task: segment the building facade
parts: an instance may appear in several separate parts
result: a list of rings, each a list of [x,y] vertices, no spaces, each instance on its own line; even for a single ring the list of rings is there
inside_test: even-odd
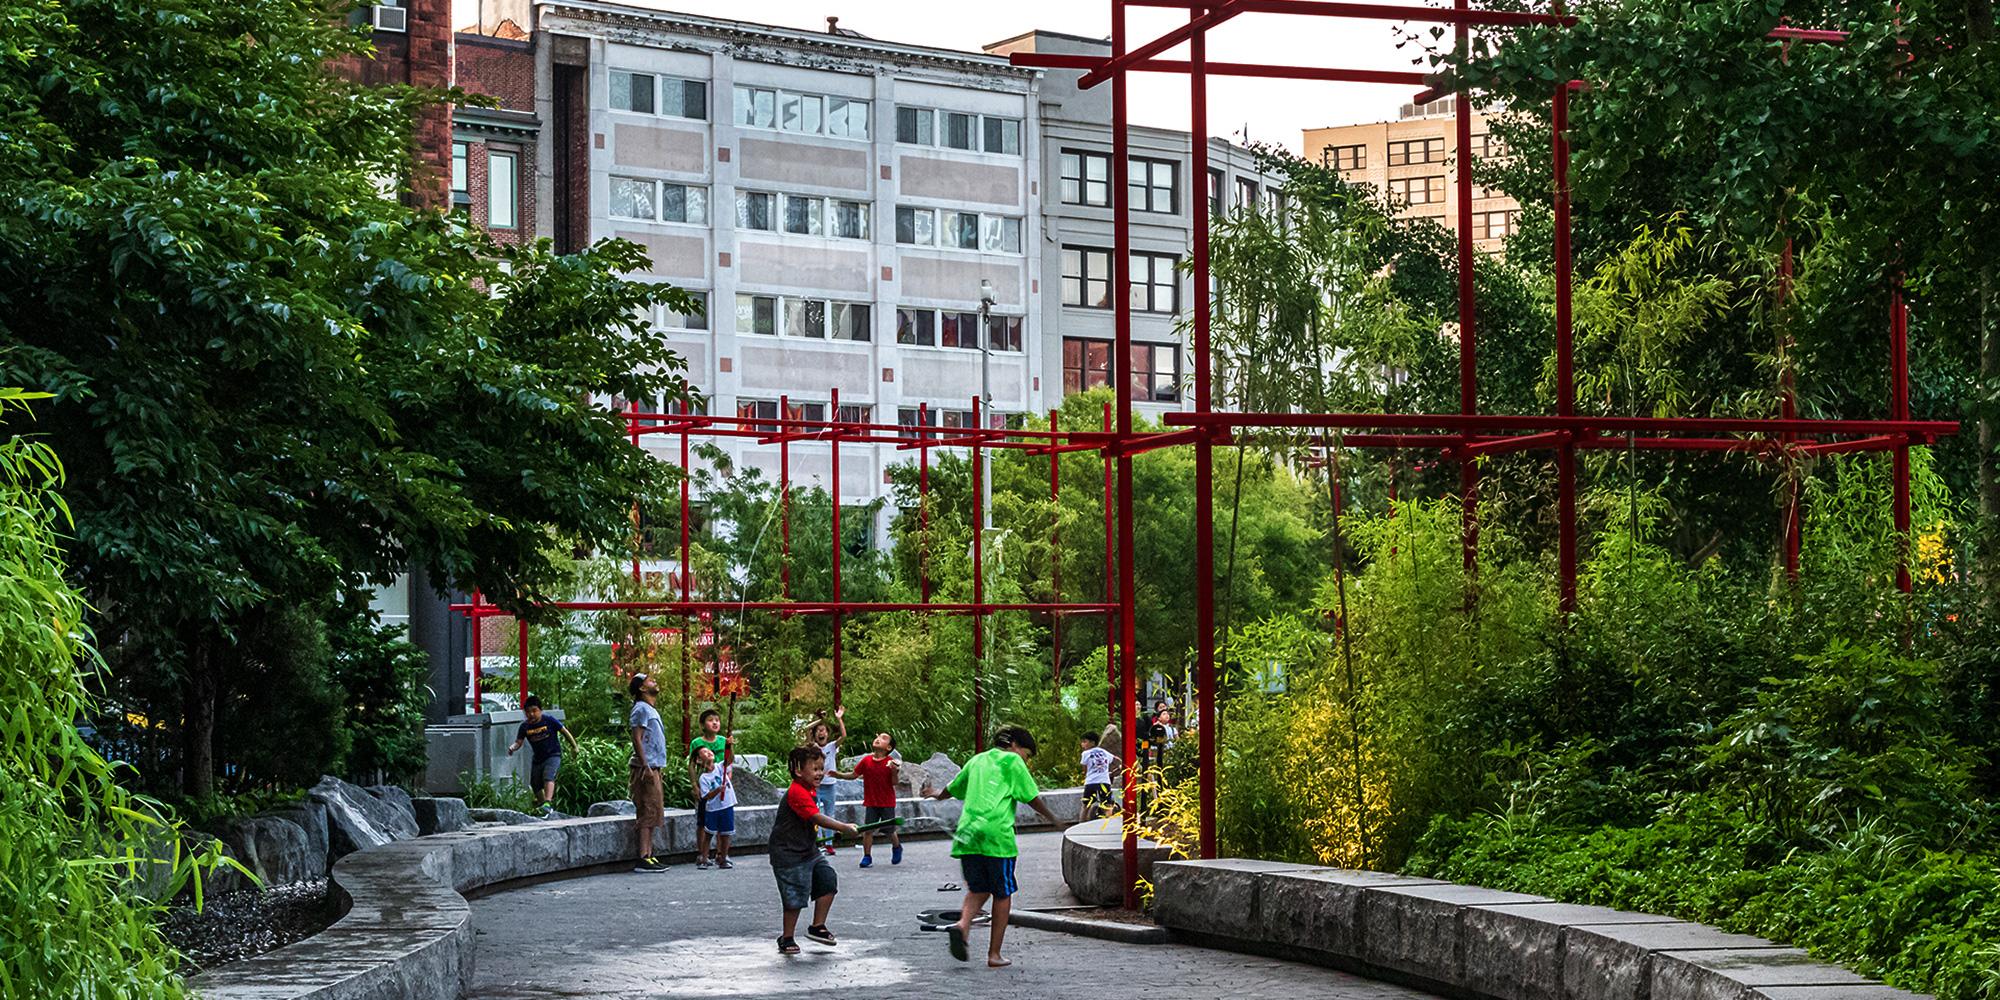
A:
[[[1458,169],[1466,161],[1456,146],[1454,95],[1425,104],[1405,104],[1398,120],[1303,130],[1303,150],[1307,157],[1339,170],[1347,180],[1371,185],[1387,194],[1405,218],[1429,218],[1455,233],[1458,227]],[[1473,183],[1472,234],[1475,249],[1498,253],[1518,223],[1519,204],[1498,190]],[[1475,162],[1508,156],[1498,137],[1491,134],[1485,113],[1472,114],[1471,159]]]

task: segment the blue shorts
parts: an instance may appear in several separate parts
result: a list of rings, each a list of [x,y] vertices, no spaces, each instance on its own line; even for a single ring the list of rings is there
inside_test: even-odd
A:
[[[546,757],[534,759],[531,764],[532,779],[531,784],[532,789],[539,789],[541,785],[555,781],[561,766],[562,759],[560,754],[553,754]]]
[[[1008,898],[1016,892],[1015,869],[1016,858],[1004,858],[976,855],[960,856],[962,875],[967,892],[989,894],[998,898]]]
[[[734,806],[720,809],[705,808],[701,816],[702,828],[718,836],[732,836],[735,830],[734,813]]]
[[[814,900],[837,893],[837,875],[830,862],[824,856],[816,855],[808,861],[790,866],[773,866],[783,910],[802,910]]]

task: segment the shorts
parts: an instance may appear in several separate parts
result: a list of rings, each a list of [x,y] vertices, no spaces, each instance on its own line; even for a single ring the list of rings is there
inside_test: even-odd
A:
[[[700,818],[702,828],[718,836],[733,836],[735,828],[734,813],[735,806],[723,808],[705,808]]]
[[[695,798],[695,808],[696,816],[699,826],[708,811],[707,799],[700,796],[698,786]]]
[[[1008,898],[1016,892],[1018,887],[1014,876],[1016,859],[977,855],[960,856],[962,876],[967,892],[989,894],[997,898]]]
[[[1114,806],[1109,783],[1094,783],[1084,785],[1078,820],[1095,816],[1101,812]]]
[[[887,821],[895,818],[897,809],[894,805],[889,806],[864,806],[864,824],[870,824]]]
[[[562,762],[561,756],[557,754],[534,760],[531,765],[531,786],[538,791],[543,784],[555,782]]]
[[[815,855],[811,860],[790,866],[773,866],[783,910],[802,910],[814,900],[837,893],[837,876],[831,863],[823,856]]]
[[[630,766],[629,781],[630,797],[635,809],[635,820],[638,825],[648,827],[664,826],[664,813],[661,777],[657,770],[635,763]]]
[[[837,785],[831,782],[824,782],[816,789],[816,799],[821,812],[830,818],[836,817],[837,799]],[[818,830],[818,839],[823,842],[831,842],[834,838],[834,831],[820,826]]]

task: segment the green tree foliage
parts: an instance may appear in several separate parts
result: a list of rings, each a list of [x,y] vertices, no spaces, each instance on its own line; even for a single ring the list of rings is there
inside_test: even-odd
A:
[[[679,393],[678,361],[642,319],[654,302],[693,308],[683,293],[615,276],[645,270],[640,249],[614,241],[565,257],[543,245],[504,248],[436,212],[410,210],[381,193],[382,178],[409,177],[409,115],[445,95],[344,83],[325,68],[368,44],[313,0],[213,4],[183,0],[88,0],[9,7],[0,94],[9,118],[0,147],[0,301],[0,372],[56,395],[36,426],[71,459],[76,533],[71,562],[95,605],[114,660],[171,679],[174,699],[130,706],[181,731],[187,790],[203,794],[215,769],[213,737],[239,667],[272,660],[258,633],[293,609],[323,609],[335,595],[421,564],[435,580],[479,588],[510,607],[543,597],[568,577],[568,546],[622,540],[633,499],[662,490],[671,473],[625,441],[622,421],[590,400]]]
[[[331,623],[332,675],[343,696],[344,730],[350,743],[343,766],[348,776],[366,783],[401,783],[422,773],[427,759],[423,717],[431,699],[429,658],[421,649],[406,639],[404,626],[383,626],[372,609],[349,614]]]

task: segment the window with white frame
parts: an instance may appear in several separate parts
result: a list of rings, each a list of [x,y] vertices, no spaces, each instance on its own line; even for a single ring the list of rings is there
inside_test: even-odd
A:
[[[1177,183],[1178,165],[1177,161],[1132,157],[1128,166],[1128,186],[1131,210],[1140,212],[1169,213],[1177,212]]]
[[[650,179],[614,175],[609,178],[609,214],[615,218],[705,225],[708,221],[708,188]]]
[[[872,308],[868,303],[846,302],[806,297],[763,295],[744,293],[737,296],[737,331],[741,333],[823,340],[827,339],[864,342],[872,340]]]
[[[771,193],[739,190],[736,195],[737,227],[741,229],[768,231],[776,231],[778,222],[777,195]]]
[[[864,99],[740,85],[734,88],[734,123],[741,127],[772,129],[788,132],[863,140],[870,138],[870,103]]]
[[[1109,154],[1071,149],[1064,149],[1060,156],[1061,199],[1063,203],[1090,206],[1106,206],[1110,205]]]
[[[897,141],[902,143],[1005,155],[1021,155],[1021,120],[1017,118],[908,106],[897,106]]]
[[[1022,252],[1022,219],[983,213],[900,206],[896,210],[897,240],[899,244],[973,250],[984,252],[1017,254]]]
[[[1178,285],[1176,273],[1177,257],[1167,254],[1135,252],[1131,254],[1131,308],[1135,311],[1169,313],[1178,311]]]
[[[492,228],[512,229],[519,225],[519,194],[518,155],[513,152],[488,150],[488,225]]]
[[[905,345],[936,346],[937,310],[899,306],[897,310],[897,343]]]
[[[469,143],[454,141],[452,145],[451,174],[451,191],[454,196],[466,195],[469,191]]]
[[[736,298],[736,329],[738,333],[776,336],[777,330],[778,300],[776,296],[739,293]]]
[[[844,239],[868,239],[870,235],[869,221],[872,207],[866,202],[828,198],[826,228],[828,237]]]
[[[788,233],[815,236],[824,235],[825,210],[825,198],[786,194],[784,198],[783,230]]]
[[[609,103],[612,110],[696,120],[708,120],[707,82],[617,69],[608,72],[609,88]]]
[[[1251,179],[1239,177],[1236,182],[1234,207],[1238,209],[1246,209],[1254,211],[1258,205],[1260,188],[1257,182]]]
[[[688,292],[695,300],[696,308],[690,311],[682,311],[661,303],[655,306],[655,326],[662,329],[707,330],[708,326],[707,308],[708,304],[708,293],[704,291]]]
[[[1021,352],[1024,348],[1025,319],[1021,315],[997,313],[989,310],[982,335],[980,314],[976,311],[944,310],[904,306],[897,309],[897,342],[904,345],[931,346],[978,350],[983,342],[988,350],[999,352]]]

